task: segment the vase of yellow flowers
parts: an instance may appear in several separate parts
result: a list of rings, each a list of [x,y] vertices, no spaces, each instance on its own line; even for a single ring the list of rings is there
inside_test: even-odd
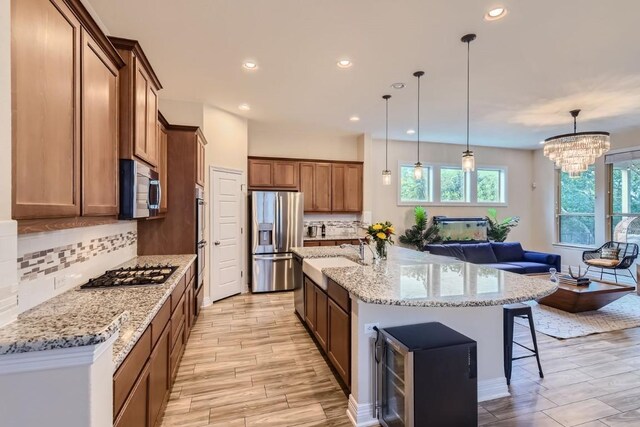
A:
[[[382,222],[375,223],[368,227],[367,232],[369,238],[375,242],[376,246],[376,250],[379,259],[387,259],[387,244],[394,244],[392,237],[395,231],[393,225],[388,221]]]

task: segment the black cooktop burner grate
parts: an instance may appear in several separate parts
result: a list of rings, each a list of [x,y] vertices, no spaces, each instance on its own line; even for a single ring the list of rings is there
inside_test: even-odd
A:
[[[160,264],[152,265],[147,264],[143,265],[139,265],[106,271],[104,275],[91,279],[85,284],[81,286],[82,289],[105,288],[128,286],[158,285],[165,283],[178,267],[167,264]]]

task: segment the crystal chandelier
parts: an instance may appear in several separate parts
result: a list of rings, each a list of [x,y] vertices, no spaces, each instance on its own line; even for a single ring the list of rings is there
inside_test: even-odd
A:
[[[580,176],[582,172],[587,171],[590,165],[594,164],[596,159],[606,153],[610,148],[610,134],[607,132],[577,132],[577,117],[581,110],[577,109],[570,112],[574,120],[574,133],[559,135],[546,139],[544,145],[544,155],[554,162],[556,166],[573,178]]]

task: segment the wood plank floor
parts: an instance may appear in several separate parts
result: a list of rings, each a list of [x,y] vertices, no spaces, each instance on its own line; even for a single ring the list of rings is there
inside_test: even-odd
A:
[[[213,304],[203,310],[191,334],[161,426],[279,426],[351,426],[346,414],[347,399],[326,363],[294,313],[292,293],[241,295]],[[533,357],[514,362],[511,391],[512,397],[482,403],[478,408],[480,425],[501,426],[640,426],[640,328],[562,341],[538,333],[545,379],[539,379]],[[529,329],[517,326],[516,340],[527,344],[529,337]]]

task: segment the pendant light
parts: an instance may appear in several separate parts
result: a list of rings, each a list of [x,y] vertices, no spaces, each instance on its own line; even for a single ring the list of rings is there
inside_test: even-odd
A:
[[[585,132],[577,132],[577,117],[581,110],[578,109],[569,111],[574,121],[574,132],[570,134],[557,135],[546,139],[544,146],[544,155],[555,162],[556,166],[573,178],[579,177],[581,173],[587,171],[590,165],[595,164],[595,160],[610,149],[610,134],[607,132],[593,131]]]
[[[420,78],[425,74],[424,71],[418,71],[412,74],[415,78],[416,76],[418,80],[418,89],[417,93],[418,97],[417,101],[417,117],[418,121],[417,126],[417,161],[414,165],[414,176],[415,180],[421,180],[423,177],[423,167],[420,161]]]
[[[382,97],[385,101],[385,168],[382,172],[382,184],[386,186],[391,185],[391,172],[388,167],[388,102],[392,95],[385,95]]]
[[[467,102],[466,135],[466,149],[463,153],[462,160],[462,168],[464,172],[472,172],[475,168],[475,160],[473,152],[469,148],[469,111],[470,99],[469,95],[470,91],[470,43],[476,39],[476,34],[467,34],[461,38],[462,43],[467,43]]]

